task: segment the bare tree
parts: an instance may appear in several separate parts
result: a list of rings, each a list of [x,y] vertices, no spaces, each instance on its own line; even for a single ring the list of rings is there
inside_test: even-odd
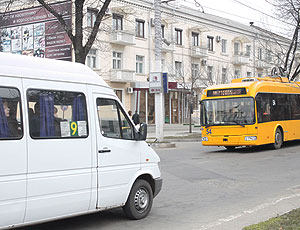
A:
[[[290,45],[287,50],[283,66],[281,67],[281,71],[287,76],[290,81],[294,81],[300,72],[300,64],[296,60],[297,56],[297,52],[299,40],[300,13],[300,0],[269,0],[268,2],[272,4],[275,7],[277,16],[286,22],[290,24],[293,30],[293,34],[292,36]]]

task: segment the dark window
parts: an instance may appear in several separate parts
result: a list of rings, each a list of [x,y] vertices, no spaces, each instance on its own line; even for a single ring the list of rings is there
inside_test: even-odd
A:
[[[112,138],[132,140],[134,139],[134,129],[131,123],[121,107],[117,101],[110,99],[98,98],[97,101],[97,107],[99,123],[100,123],[101,134],[106,137]]]
[[[214,37],[210,36],[207,36],[208,40],[208,49],[209,51],[213,51],[214,49],[213,45]]]
[[[32,138],[57,138],[80,137],[88,137],[88,124],[87,117],[86,100],[84,94],[75,92],[53,91],[34,89],[27,90],[29,120],[30,134]]]
[[[199,33],[196,33],[192,32],[192,45],[195,46],[199,46]]]
[[[165,38],[165,25],[161,25],[162,38]]]
[[[175,32],[176,44],[178,45],[182,45],[183,44],[182,41],[182,29],[177,29],[176,27]]]
[[[294,95],[291,95],[291,101],[292,115],[292,119],[299,120],[300,120],[300,95],[296,95],[298,94]]]
[[[288,120],[292,119],[292,112],[291,107],[292,95],[286,94],[279,94],[263,93],[259,93],[256,98],[257,107],[258,123],[272,121]]]
[[[144,31],[144,27],[145,21],[141,20],[136,20],[136,36],[139,37],[144,38],[145,36]]]
[[[22,115],[20,93],[16,88],[0,87],[0,139],[20,139],[23,135]]]
[[[116,30],[123,30],[123,17],[122,15],[114,14],[113,15],[113,29]]]

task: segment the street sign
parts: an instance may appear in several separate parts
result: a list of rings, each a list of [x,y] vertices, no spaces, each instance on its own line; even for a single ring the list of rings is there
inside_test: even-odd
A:
[[[163,92],[162,79],[162,73],[160,72],[152,72],[154,73],[150,73],[149,84],[149,92],[152,93],[161,93]]]

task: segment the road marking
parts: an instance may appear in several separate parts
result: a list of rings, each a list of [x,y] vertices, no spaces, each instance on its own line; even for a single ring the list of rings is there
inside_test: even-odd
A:
[[[300,197],[300,193],[297,193],[292,195],[283,197],[276,200],[270,202],[264,203],[255,207],[252,209],[243,211],[240,213],[223,218],[220,219],[215,222],[205,225],[201,226],[199,230],[205,230],[216,227],[223,224],[234,220],[244,216],[248,214],[251,214],[263,209],[279,203],[285,200],[291,199],[293,198]]]

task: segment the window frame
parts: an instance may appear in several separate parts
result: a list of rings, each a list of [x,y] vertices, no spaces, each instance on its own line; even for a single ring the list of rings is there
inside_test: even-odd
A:
[[[141,38],[145,38],[145,21],[140,19],[136,19],[136,32],[135,36]]]
[[[199,33],[193,32],[192,33],[191,37],[192,35],[192,46],[199,47],[199,43],[200,45],[199,40]]]
[[[176,45],[183,45],[182,38],[182,36],[183,30],[178,28],[175,28],[175,33]]]
[[[120,104],[116,99],[111,98],[97,97],[96,99],[97,113],[97,117],[99,122],[99,126],[101,135],[105,138],[109,138],[113,139],[122,140],[136,141],[137,133],[135,127],[132,123],[131,121]],[[109,100],[114,102],[117,112],[120,135],[120,138],[116,137],[104,136],[102,133],[102,128],[100,119],[98,111],[98,100]],[[121,121],[121,112],[122,112],[124,117],[130,126],[132,130],[132,139],[127,139],[123,138],[122,126]]]
[[[227,40],[226,39],[222,39],[221,42],[221,47],[222,45],[221,51],[222,49],[222,54],[226,54],[227,52]]]
[[[98,14],[98,10],[93,8],[87,8],[87,27],[91,27],[89,28],[93,27],[96,20],[97,14]]]
[[[119,14],[113,13],[112,18],[112,24],[113,30],[122,31],[123,29],[123,16]]]
[[[91,68],[93,69],[97,69],[97,49],[92,49],[92,47],[87,55],[86,59],[86,63],[87,61],[86,65]],[[95,54],[92,54],[91,51],[95,51]]]
[[[18,99],[19,104],[20,114],[20,121],[21,121],[20,125],[21,131],[21,135],[16,137],[0,137],[0,141],[4,141],[5,139],[5,141],[14,140],[19,140],[23,139],[24,135],[24,119],[22,105],[22,99],[21,95],[22,97],[20,90],[16,87],[4,86],[0,86],[0,90],[1,88],[12,89],[17,90],[19,97],[19,101]]]
[[[121,70],[123,67],[123,54],[122,52],[114,51],[113,50],[112,61],[112,69],[115,70]],[[118,66],[118,62],[120,64],[120,68],[116,68]],[[115,61],[115,65],[116,67],[114,67],[114,59]],[[118,57],[118,55],[119,53],[121,57]],[[116,54],[116,57],[114,57],[114,54]]]
[[[60,139],[76,139],[81,138],[85,139],[89,137],[89,122],[88,115],[89,117],[87,106],[87,97],[85,93],[84,92],[74,91],[61,90],[51,89],[41,89],[33,88],[29,88],[26,90],[27,106],[26,108],[28,112],[29,110],[29,102],[30,104],[29,96],[28,92],[31,90],[35,90],[49,92],[58,92],[73,93],[78,95],[80,94],[84,96],[85,102],[85,111],[87,135],[85,136],[75,136],[63,137],[59,136],[47,137],[33,137],[30,131],[30,117],[28,116],[29,135],[30,136],[32,140],[41,140]]]
[[[215,37],[211,36],[208,35],[207,37],[208,41],[207,39],[208,43],[207,42],[208,51],[209,51],[213,52],[214,50],[214,38]]]
[[[144,74],[145,70],[144,72],[144,63],[145,57],[140,55],[136,55],[136,73],[139,74]],[[138,60],[138,58],[142,58],[142,60]],[[142,72],[140,68],[140,66],[142,68]]]

